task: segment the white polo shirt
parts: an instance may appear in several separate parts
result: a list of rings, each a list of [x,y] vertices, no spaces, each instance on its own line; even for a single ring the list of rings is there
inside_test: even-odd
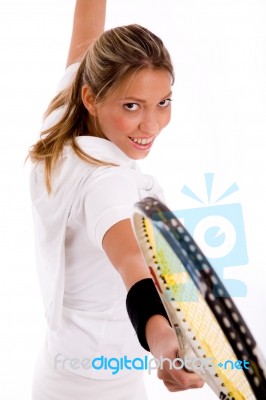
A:
[[[49,197],[45,187],[43,162],[33,166],[30,178],[35,234],[37,271],[48,324],[47,340],[49,353],[53,358],[59,353],[61,358],[84,360],[102,356],[119,358],[125,356],[135,358],[146,354],[139,344],[126,310],[126,289],[120,276],[107,257],[102,248],[102,240],[106,232],[116,223],[132,216],[135,202],[148,196],[162,197],[162,192],[154,177],[142,174],[135,161],[131,159],[110,141],[90,136],[82,136],[77,138],[79,146],[92,157],[118,164],[118,167],[96,167],[78,158],[70,146],[66,146],[59,164],[53,176],[53,192]],[[72,368],[69,362],[65,362],[64,367],[77,374],[96,379],[107,379],[118,378],[131,371],[124,370],[114,376],[111,370],[99,370],[79,368]],[[53,123],[57,116],[53,115]]]

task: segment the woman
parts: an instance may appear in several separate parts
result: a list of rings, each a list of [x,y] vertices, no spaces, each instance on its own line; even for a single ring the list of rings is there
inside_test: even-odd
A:
[[[66,72],[61,82],[60,91],[48,108],[41,138],[30,150],[30,156],[34,164],[31,175],[31,191],[36,238],[37,266],[48,324],[46,341],[36,366],[33,387],[33,399],[94,399],[139,400],[146,399],[141,373],[128,364],[120,365],[119,373],[108,360],[139,359],[145,355],[143,348],[150,351],[158,360],[161,356],[174,359],[179,352],[174,332],[170,326],[135,238],[130,219],[135,202],[149,195],[162,197],[161,189],[152,177],[141,173],[135,161],[146,157],[158,135],[171,119],[171,91],[174,75],[170,57],[161,40],[146,29],[138,25],[119,27],[103,33],[106,5],[104,0],[77,0]],[[171,392],[200,387],[204,383],[196,374],[172,369],[166,362],[157,374]]]

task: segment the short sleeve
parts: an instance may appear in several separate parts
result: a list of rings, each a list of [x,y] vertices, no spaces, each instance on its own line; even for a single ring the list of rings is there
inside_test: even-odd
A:
[[[139,200],[138,187],[133,175],[129,168],[117,167],[111,167],[107,168],[98,168],[97,173],[89,183],[84,201],[84,204],[87,232],[89,239],[92,243],[98,247],[102,248],[102,241],[105,234],[113,225],[125,219],[132,217],[135,203]]]

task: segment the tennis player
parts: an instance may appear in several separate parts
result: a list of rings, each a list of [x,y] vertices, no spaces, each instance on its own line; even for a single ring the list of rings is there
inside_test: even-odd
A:
[[[173,67],[168,52],[159,38],[144,27],[137,25],[119,27],[104,32],[106,0],[76,0],[73,28],[66,69],[55,97],[51,102],[45,115],[40,139],[32,147],[29,154],[33,164],[30,180],[36,243],[37,269],[47,322],[45,342],[36,364],[33,382],[33,400],[107,400],[147,400],[140,362],[149,350],[158,360],[161,356],[175,359],[178,353],[176,337],[169,323],[134,235],[130,219],[136,202],[148,196],[162,197],[162,191],[154,177],[141,173],[136,161],[148,155],[157,137],[170,120],[172,88],[174,77]],[[197,374],[171,369],[168,362],[158,370],[158,376],[170,391],[179,391],[203,386],[203,382]],[[120,360],[119,370],[114,371],[114,363]],[[121,359],[131,361],[123,364]]]

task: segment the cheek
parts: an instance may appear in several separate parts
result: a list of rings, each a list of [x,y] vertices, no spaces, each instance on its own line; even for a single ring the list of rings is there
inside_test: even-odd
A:
[[[167,126],[169,124],[171,117],[171,111],[169,111],[164,117],[161,122],[162,123],[161,127],[162,125],[162,128]]]
[[[125,133],[129,132],[135,127],[135,123],[130,119],[129,118],[121,117],[117,116],[114,120],[113,125],[116,129],[118,131],[122,133],[124,132]]]

